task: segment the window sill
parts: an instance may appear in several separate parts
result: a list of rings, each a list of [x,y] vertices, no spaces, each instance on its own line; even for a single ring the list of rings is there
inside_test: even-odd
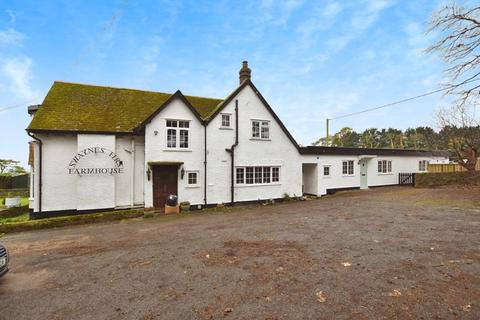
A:
[[[381,176],[385,176],[394,175],[394,173],[377,173],[377,175]]]
[[[271,141],[271,139],[256,138],[250,138],[250,140],[255,141]]]
[[[219,127],[220,130],[233,130],[233,128],[231,127]]]
[[[351,175],[347,174],[348,175],[343,174],[342,177],[355,177],[355,174],[349,174]]]
[[[185,149],[173,148],[169,148],[167,149],[163,149],[164,152],[192,152],[192,150],[190,149]]]
[[[282,184],[280,183],[271,183],[267,184],[235,184],[235,187],[243,188],[246,187],[264,187],[275,186],[279,186]]]
[[[185,188],[192,189],[196,188],[200,188],[200,186],[198,185],[189,185],[185,186]]]

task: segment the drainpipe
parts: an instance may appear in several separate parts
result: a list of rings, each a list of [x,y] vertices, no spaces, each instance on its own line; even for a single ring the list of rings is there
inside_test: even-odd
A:
[[[234,205],[234,154],[234,150],[236,146],[237,148],[238,142],[239,131],[238,126],[238,100],[235,100],[235,142],[231,147],[230,149],[226,149],[226,151],[230,153],[231,157],[231,205]]]
[[[134,202],[135,194],[134,196],[135,190],[135,160],[136,162],[135,153],[135,139],[133,136],[131,139],[131,169],[130,182],[131,186],[130,191],[130,206],[132,207],[134,206]]]
[[[204,130],[204,180],[204,204],[206,207],[207,203],[207,122],[205,121],[203,122]]]
[[[39,155],[38,159],[39,163],[38,174],[38,214],[41,215],[42,211],[42,147],[43,143],[42,143],[41,139],[40,139],[29,132],[27,132],[28,135],[39,143]],[[35,217],[35,212],[32,213],[34,219]],[[34,211],[35,211],[35,205],[34,207]]]

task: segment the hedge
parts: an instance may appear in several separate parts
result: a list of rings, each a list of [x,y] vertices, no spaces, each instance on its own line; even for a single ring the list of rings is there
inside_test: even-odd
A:
[[[450,173],[422,173],[416,174],[415,187],[435,187],[448,185],[467,186],[480,186],[480,173],[478,172],[473,173],[467,172],[454,172]]]
[[[21,189],[0,189],[0,198],[15,197],[29,197],[29,189],[19,188]]]

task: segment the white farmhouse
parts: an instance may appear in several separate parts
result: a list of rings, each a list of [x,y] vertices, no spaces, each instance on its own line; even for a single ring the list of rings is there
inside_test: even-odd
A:
[[[32,120],[26,131],[32,137],[31,148],[32,181],[31,186],[31,207],[33,218],[94,211],[136,207],[162,208],[168,195],[177,194],[180,201],[188,201],[196,208],[222,203],[232,203],[280,198],[285,195],[298,196],[303,194],[322,195],[333,190],[398,184],[398,173],[412,173],[426,170],[428,162],[449,162],[444,153],[412,150],[365,149],[326,147],[300,147],[249,78],[252,73],[245,61],[240,71],[240,85],[225,99],[185,96],[179,91],[172,94],[60,82],[55,82],[41,105],[29,108]]]

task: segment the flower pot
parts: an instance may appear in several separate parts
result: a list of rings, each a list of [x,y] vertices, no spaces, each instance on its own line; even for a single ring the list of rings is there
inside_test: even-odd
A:
[[[186,201],[185,202],[181,202],[180,205],[181,212],[182,211],[186,211],[186,212],[190,210],[191,205],[190,202]]]

